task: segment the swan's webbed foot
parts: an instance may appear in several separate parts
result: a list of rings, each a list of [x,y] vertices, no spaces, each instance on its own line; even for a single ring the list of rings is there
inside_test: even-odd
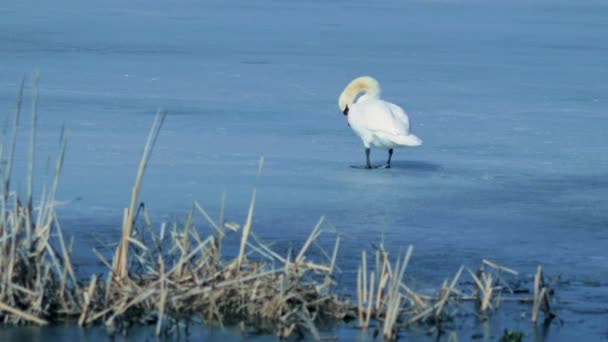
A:
[[[366,164],[362,166],[355,165],[351,165],[351,168],[362,169],[370,169],[383,168],[387,166],[385,165],[375,165],[371,164],[370,159],[370,148],[365,148],[366,160]],[[390,169],[390,156],[388,166]]]
[[[360,169],[375,169],[384,167],[384,165],[373,165],[369,164],[371,165],[350,165],[351,168]]]

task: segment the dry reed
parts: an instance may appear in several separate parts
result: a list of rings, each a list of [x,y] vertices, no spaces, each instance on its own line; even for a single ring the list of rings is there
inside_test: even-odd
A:
[[[357,288],[359,328],[366,329],[370,326],[370,319],[375,318],[378,323],[375,334],[381,332],[385,340],[397,339],[400,329],[415,325],[429,327],[429,332],[441,331],[444,324],[450,322],[456,314],[462,313],[464,305],[469,302],[477,303],[475,315],[481,318],[486,317],[489,311],[498,307],[501,301],[518,301],[524,303],[532,303],[532,321],[536,322],[539,308],[545,313],[545,319],[550,322],[556,315],[550,308],[552,290],[545,284],[540,265],[534,281],[534,298],[522,296],[530,291],[518,289],[516,292],[505,278],[508,275],[515,277],[519,274],[512,269],[484,259],[476,274],[467,268],[471,280],[463,280],[462,276],[465,266],[461,267],[450,281],[445,280],[435,295],[414,292],[406,283],[404,279],[405,270],[409,262],[412,250],[411,245],[402,261],[399,257],[394,267],[390,262],[388,252],[383,249],[376,250],[376,269],[370,272],[371,282],[369,288],[370,293],[367,297],[366,277],[362,274],[367,273],[365,254],[362,255],[363,259],[357,275]],[[374,288],[374,279],[379,279],[377,289]],[[473,285],[468,290],[466,284]]]
[[[381,248],[375,251],[374,262],[368,265],[368,256],[364,250],[357,274],[357,305],[335,294],[335,283],[340,239],[337,235],[330,255],[316,243],[328,225],[322,216],[294,258],[291,251],[283,257],[258,239],[251,229],[256,195],[255,188],[243,227],[224,221],[224,195],[217,223],[196,201],[182,226],[175,223],[155,229],[144,206],[137,203],[146,168],[166,115],[162,110],[157,113],[141,158],[128,207],[124,209],[121,237],[111,262],[100,253],[93,251],[107,268],[107,277],[101,279],[96,275],[77,278],[55,211],[55,199],[67,143],[67,132],[63,130],[52,183],[49,190],[43,190],[37,211],[33,207],[33,165],[37,115],[37,75],[34,84],[30,135],[27,195],[23,205],[17,193],[9,190],[25,82],[20,83],[8,144],[8,157],[3,155],[7,129],[5,125],[0,146],[0,160],[7,160],[0,169],[3,186],[0,201],[0,320],[6,324],[45,324],[56,321],[73,321],[82,326],[97,323],[104,323],[110,332],[121,331],[135,324],[154,324],[156,335],[168,334],[178,329],[178,323],[196,320],[210,324],[240,324],[260,332],[274,333],[281,339],[295,334],[323,339],[318,327],[320,322],[340,322],[358,318],[360,329],[373,328],[387,340],[395,340],[401,329],[416,325],[439,329],[467,302],[476,302],[476,315],[485,316],[510,294],[513,299],[532,303],[532,321],[536,322],[540,309],[548,320],[555,316],[550,307],[552,291],[546,286],[540,266],[535,278],[532,299],[517,297],[504,278],[505,274],[518,275],[515,271],[484,259],[476,273],[461,267],[450,281],[446,280],[435,294],[416,293],[407,285],[405,274],[413,252],[412,245],[393,265],[388,251]],[[231,258],[222,255],[222,244],[229,235],[239,235],[238,254]],[[201,237],[195,218],[198,213],[214,233]],[[471,281],[462,281],[463,273],[470,275]],[[263,163],[261,158],[258,173],[259,178]],[[320,253],[310,253],[316,247]]]

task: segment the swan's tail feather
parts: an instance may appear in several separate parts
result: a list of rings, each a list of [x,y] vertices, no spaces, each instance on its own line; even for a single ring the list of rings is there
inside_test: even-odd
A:
[[[394,135],[392,140],[397,144],[404,146],[419,146],[422,144],[422,140],[416,136],[412,134],[408,134],[410,135]]]
[[[422,140],[416,136],[412,134],[408,134],[410,135],[400,135],[396,136],[398,137],[397,141],[400,145],[411,146],[418,146],[422,145]]]

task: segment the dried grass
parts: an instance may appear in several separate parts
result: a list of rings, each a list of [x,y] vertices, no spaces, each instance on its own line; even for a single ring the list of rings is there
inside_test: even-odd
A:
[[[0,321],[6,324],[44,324],[57,321],[73,321],[82,326],[97,323],[104,323],[110,332],[123,330],[135,324],[155,324],[157,336],[178,330],[178,322],[200,321],[209,324],[239,324],[245,329],[275,334],[282,339],[297,334],[323,339],[318,327],[320,322],[341,322],[358,318],[360,329],[373,328],[387,340],[397,339],[400,330],[414,325],[438,329],[453,318],[465,303],[476,303],[476,315],[482,317],[498,307],[501,300],[514,299],[532,303],[532,321],[536,322],[540,309],[548,320],[555,316],[550,307],[552,291],[546,286],[540,266],[535,278],[533,298],[518,297],[505,280],[505,275],[516,276],[518,272],[484,259],[476,273],[462,266],[449,281],[445,281],[435,294],[416,293],[407,285],[405,274],[413,252],[412,245],[393,265],[388,251],[381,248],[375,251],[374,262],[368,265],[368,256],[364,250],[357,274],[357,305],[334,294],[340,238],[336,235],[331,254],[319,247],[318,241],[329,225],[322,216],[294,258],[291,252],[282,256],[253,235],[252,224],[256,194],[254,189],[246,220],[242,226],[224,221],[224,195],[217,223],[196,201],[182,226],[175,223],[155,229],[144,206],[137,203],[146,167],[166,115],[159,110],[150,131],[138,169],[130,203],[124,210],[121,238],[111,262],[97,251],[93,251],[107,268],[105,280],[93,274],[88,281],[79,281],[70,258],[70,248],[66,244],[54,209],[55,199],[67,143],[67,132],[63,130],[51,190],[42,192],[39,210],[33,210],[33,162],[37,114],[37,80],[36,76],[30,135],[27,196],[23,205],[16,193],[9,191],[24,85],[20,85],[8,143],[8,157],[4,157],[5,126],[0,147],[0,160],[7,159],[0,172],[3,182],[0,211]],[[230,259],[222,254],[225,238],[239,234],[238,254]],[[213,234],[203,237],[194,222],[197,214],[213,229]],[[463,274],[469,273],[470,281],[463,280]],[[264,164],[261,158],[258,177]]]
[[[546,324],[557,316],[550,308],[552,290],[545,284],[540,265],[534,281],[534,297],[525,297],[528,291],[519,289],[514,291],[505,278],[508,275],[514,277],[518,276],[517,272],[509,268],[484,259],[476,273],[467,268],[471,280],[461,279],[465,266],[458,270],[450,282],[445,280],[435,295],[416,293],[404,282],[404,274],[412,252],[410,245],[402,262],[399,257],[394,267],[390,264],[388,251],[382,249],[376,250],[376,270],[370,272],[371,281],[369,291],[374,292],[374,285],[375,274],[379,274],[379,283],[376,294],[366,295],[366,279],[363,273],[367,272],[365,254],[357,276],[359,328],[366,329],[370,326],[370,317],[375,318],[378,324],[375,334],[381,331],[385,340],[396,340],[400,329],[414,326],[427,327],[429,332],[442,331],[444,325],[452,321],[456,315],[468,310],[464,306],[470,302],[476,303],[476,311],[472,313],[483,319],[503,301],[517,301],[523,303],[532,303],[532,322],[536,322],[539,310],[544,311]],[[466,284],[472,285],[468,290]]]

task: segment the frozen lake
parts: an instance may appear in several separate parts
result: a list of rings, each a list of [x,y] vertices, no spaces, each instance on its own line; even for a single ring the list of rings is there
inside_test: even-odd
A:
[[[254,185],[259,189],[253,229],[262,237],[288,244],[301,242],[323,214],[344,234],[340,265],[346,270],[355,270],[361,248],[369,248],[384,232],[387,248],[396,254],[410,243],[416,247],[410,271],[424,283],[438,284],[464,264],[474,267],[485,257],[529,274],[541,263],[550,275],[563,274],[562,296],[576,303],[561,309],[565,325],[556,336],[568,340],[577,329],[587,331],[594,338],[605,337],[608,308],[608,41],[608,4],[604,1],[386,1],[379,3],[363,1],[233,1],[179,1],[169,4],[159,1],[104,1],[95,4],[64,0],[51,2],[23,1],[0,5],[0,109],[11,112],[20,77],[38,68],[42,74],[38,147],[38,178],[42,178],[46,158],[55,153],[62,124],[72,131],[58,198],[69,202],[60,212],[67,232],[83,243],[77,253],[95,259],[89,252],[95,235],[118,237],[122,208],[127,206],[140,155],[155,112],[159,106],[170,112],[148,169],[141,198],[157,217],[181,217],[195,199],[212,212],[217,212],[222,191],[226,192],[229,219],[243,221]],[[358,170],[348,166],[365,162],[362,144],[346,124],[337,106],[337,97],[352,77],[369,74],[380,81],[385,99],[403,106],[411,117],[412,131],[425,142],[421,147],[396,150],[392,169]],[[256,181],[257,163],[260,156],[266,157],[263,175]],[[371,151],[376,163],[386,159],[385,151]],[[353,281],[355,276],[346,271],[345,281]]]

